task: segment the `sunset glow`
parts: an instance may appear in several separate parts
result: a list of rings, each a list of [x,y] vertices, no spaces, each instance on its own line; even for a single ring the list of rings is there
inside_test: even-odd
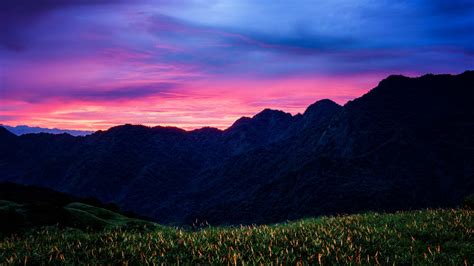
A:
[[[67,1],[43,0],[27,5],[28,0],[6,1],[1,9],[0,68],[0,124],[92,130],[105,129],[123,123],[176,126],[188,129],[210,126],[225,129],[241,116],[251,116],[266,108],[280,109],[294,114],[303,112],[308,105],[320,99],[329,98],[341,104],[360,96],[377,85],[377,81],[391,74],[419,75],[426,73],[459,73],[474,67],[473,14],[473,5],[466,1],[458,1],[462,9],[446,11],[442,1],[417,1],[402,3],[387,1],[361,1],[365,4],[342,0],[317,4],[313,1],[285,2],[261,1],[163,1],[159,0],[123,1]]]

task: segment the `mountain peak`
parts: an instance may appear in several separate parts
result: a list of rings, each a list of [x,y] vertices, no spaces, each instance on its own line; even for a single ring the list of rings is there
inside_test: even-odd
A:
[[[392,101],[394,108],[399,108],[397,101],[407,101],[403,109],[407,109],[409,106],[420,109],[423,106],[430,108],[437,105],[451,104],[455,102],[459,105],[460,101],[470,106],[470,99],[465,98],[461,100],[457,95],[464,94],[472,96],[472,80],[474,77],[474,71],[467,71],[459,75],[443,74],[427,74],[417,77],[408,77],[401,75],[391,75],[379,82],[377,86],[366,94],[361,97],[351,101],[351,105],[357,102],[364,102],[369,101],[375,105],[386,106],[388,100]],[[456,87],[456,93],[448,93],[447,87]]]
[[[392,74],[394,75],[390,75],[379,82],[379,86],[381,84],[395,82],[410,80],[412,78],[399,74]]]
[[[182,133],[186,132],[185,130],[177,127],[165,126],[159,126],[151,127],[143,125],[125,124],[123,125],[115,126],[105,131],[105,132],[109,133],[118,134],[116,133],[123,134],[145,133],[172,133],[170,134],[177,133]]]
[[[253,119],[285,119],[290,118],[293,116],[291,114],[283,112],[284,111],[265,108],[267,109],[265,109],[254,116]]]
[[[239,127],[243,125],[248,124],[251,120],[252,122],[252,118],[244,116],[240,118],[235,121],[227,130],[230,130],[228,129]]]
[[[317,101],[309,106],[308,107],[304,113],[303,115],[306,116],[319,113],[323,110],[328,109],[337,109],[341,107],[340,105],[329,99],[324,99]]]
[[[235,121],[227,130],[233,129],[247,125],[257,122],[258,123],[264,122],[266,123],[270,122],[288,121],[292,119],[292,115],[290,113],[286,113],[282,111],[266,108],[252,117],[252,118],[244,116]]]
[[[121,132],[135,130],[146,129],[150,129],[152,128],[142,125],[124,124],[122,125],[120,125],[109,128],[106,132]]]
[[[207,135],[211,135],[223,133],[221,132],[223,131],[217,128],[211,127],[202,127],[202,128],[191,130],[190,133],[196,134]]]
[[[292,115],[279,110],[265,109],[251,118],[247,117],[243,117],[239,119],[230,127],[224,131],[224,137],[234,151],[234,153],[239,153],[245,150],[254,149],[275,141],[283,137],[287,129],[290,127],[294,120]]]

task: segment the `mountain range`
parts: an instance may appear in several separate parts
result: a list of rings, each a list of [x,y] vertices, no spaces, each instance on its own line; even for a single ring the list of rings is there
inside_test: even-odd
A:
[[[85,136],[57,135],[43,133],[18,136],[0,127],[0,180],[49,188],[81,197],[93,197],[105,202],[115,203],[123,209],[150,217],[161,223],[174,224],[189,224],[197,221],[207,221],[212,224],[237,224],[270,223],[312,216],[369,211],[390,211],[432,207],[446,207],[459,205],[465,196],[474,192],[474,70],[457,75],[428,75],[412,78],[397,75],[387,77],[368,93],[342,106],[330,100],[322,100],[310,105],[304,113],[293,116],[281,111],[266,109],[252,117],[242,117],[226,130],[207,128],[188,131],[172,127],[148,127],[137,125],[122,125]]]
[[[40,133],[61,134],[69,134],[73,136],[83,136],[88,135],[93,133],[93,131],[75,130],[52,128],[32,127],[24,125],[12,126],[4,125],[0,124],[0,126],[4,127],[6,129],[16,135],[33,134]]]

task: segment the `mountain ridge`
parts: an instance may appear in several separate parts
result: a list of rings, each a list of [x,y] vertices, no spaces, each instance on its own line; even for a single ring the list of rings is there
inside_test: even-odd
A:
[[[416,78],[391,76],[381,81],[377,87],[364,95],[341,106],[329,100],[318,101],[308,107],[305,113],[293,116],[284,112],[267,109],[250,118],[241,118],[226,130],[205,128],[189,131],[171,127],[152,127],[128,125],[119,126],[81,138],[46,134],[17,136],[14,141],[5,141],[8,145],[0,155],[1,180],[48,187],[80,196],[95,197],[104,202],[115,202],[122,208],[155,218],[158,222],[175,224],[192,223],[197,219],[216,224],[263,223],[284,221],[310,216],[371,210],[385,211],[417,208],[455,206],[465,196],[474,191],[474,153],[472,136],[474,132],[474,71],[467,71],[458,75],[426,75]],[[0,133],[0,146],[4,142]]]
[[[0,124],[0,126],[6,129],[16,135],[33,134],[45,133],[52,134],[68,134],[74,136],[84,136],[92,134],[95,131],[79,130],[62,129],[54,128],[33,127],[25,125],[11,126]]]
[[[49,134],[59,134],[66,133],[75,136],[89,135],[98,132],[103,132],[113,128],[124,126],[141,126],[151,128],[164,128],[175,129],[189,132],[198,131],[202,129],[214,129],[218,131],[225,131],[232,127],[238,120],[246,120],[254,118],[262,114],[275,112],[289,115],[294,118],[300,116],[304,116],[312,106],[318,104],[318,102],[325,103],[333,103],[336,105],[343,107],[364,96],[372,91],[373,89],[365,94],[355,99],[349,101],[343,105],[339,105],[330,99],[321,99],[309,105],[303,113],[299,113],[292,115],[281,110],[277,109],[266,108],[253,116],[254,117],[243,116],[238,119],[226,129],[220,129],[209,126],[204,126],[200,128],[196,128],[191,130],[182,129],[174,126],[162,126],[158,125],[154,126],[148,126],[140,124],[129,124],[117,125],[105,130],[90,131],[84,130],[75,130],[52,128],[33,127],[25,125],[20,125],[14,127],[2,124],[0,126],[15,134],[16,135],[44,133]],[[399,74],[394,74],[382,79],[374,89],[383,86],[388,83],[411,80],[422,79],[434,77],[460,77],[473,74],[474,70],[467,70],[459,74],[434,74],[430,73],[415,77],[410,77]],[[17,133],[12,132],[11,128],[22,128],[24,127],[33,130],[47,130],[45,131],[31,132],[25,133],[21,132]],[[79,133],[77,134],[72,134],[68,131]],[[51,130],[55,132],[47,132]]]

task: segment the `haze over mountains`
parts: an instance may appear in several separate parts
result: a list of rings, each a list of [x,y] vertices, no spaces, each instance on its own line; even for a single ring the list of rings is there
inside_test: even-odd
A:
[[[459,75],[427,75],[417,78],[390,76],[367,94],[342,106],[328,100],[319,101],[308,107],[304,114],[293,116],[285,112],[267,109],[250,118],[241,118],[225,131],[212,128],[205,128],[189,131],[171,127],[119,126],[82,137],[74,137],[69,135],[35,134],[17,136],[0,127],[0,180],[45,187],[83,197],[94,197],[106,202],[114,202],[123,208],[151,217],[162,223],[184,224],[203,219],[213,224],[266,223],[324,214],[349,213],[370,210],[386,211],[427,207],[454,206],[474,190],[474,71],[468,71]]]
[[[69,134],[73,136],[83,136],[88,135],[93,133],[93,131],[77,130],[62,129],[54,128],[32,127],[24,125],[12,126],[4,125],[0,124],[3,127],[11,132],[16,135],[33,134],[40,133],[61,134],[65,134],[63,133]]]

